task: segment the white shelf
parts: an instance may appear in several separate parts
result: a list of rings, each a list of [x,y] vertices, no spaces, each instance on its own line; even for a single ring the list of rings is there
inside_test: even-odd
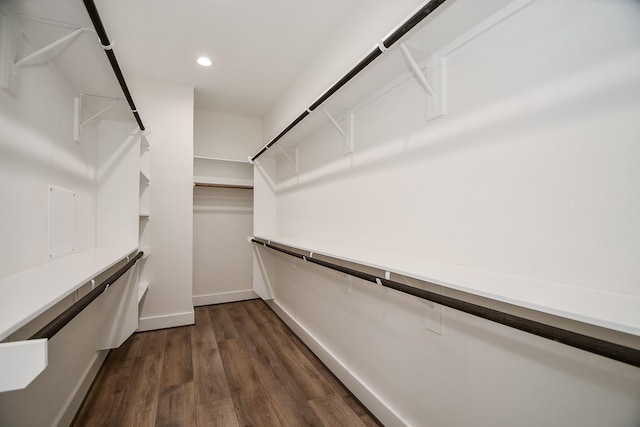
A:
[[[63,257],[26,271],[0,279],[0,301],[2,301],[2,310],[0,310],[0,340],[4,339],[72,293],[97,275],[107,270],[136,250],[136,245],[119,247],[92,249]]]
[[[140,212],[139,215],[139,217],[144,218],[148,218],[150,217],[150,213],[148,212]]]
[[[194,156],[194,161],[197,160],[211,161],[215,162],[232,163],[250,164],[248,160],[242,160],[223,158],[214,157],[200,156]]]
[[[140,281],[138,285],[138,303],[140,302],[145,294],[149,288],[150,284],[150,282],[146,281]]]
[[[196,185],[201,184],[215,186],[238,187],[242,188],[253,187],[253,166],[247,161],[241,161],[229,159],[224,159],[208,157],[202,157],[196,156],[194,159],[194,182]]]
[[[226,186],[251,187],[253,187],[253,179],[233,178],[214,177],[202,176],[194,176],[194,184],[206,184]]]
[[[640,297],[606,292],[569,285],[475,269],[428,260],[401,256],[380,252],[300,239],[266,236],[256,236],[256,238],[281,244],[295,248],[360,264],[425,281],[449,288],[527,308],[634,335],[640,336]]]

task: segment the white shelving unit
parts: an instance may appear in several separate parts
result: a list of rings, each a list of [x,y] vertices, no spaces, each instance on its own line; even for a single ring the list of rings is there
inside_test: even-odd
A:
[[[253,188],[253,166],[246,160],[239,160],[200,156],[194,156],[194,184],[197,186],[231,188],[240,188],[249,189]]]
[[[97,275],[109,269],[135,251],[136,246],[127,246],[107,248],[96,248],[65,256],[32,269],[9,276],[0,280],[0,298],[3,302],[3,310],[0,310],[0,341],[4,339],[88,282]]]
[[[151,199],[151,175],[150,164],[151,148],[147,138],[144,134],[141,138],[140,151],[140,189],[139,212],[139,235],[138,237],[139,249],[144,252],[144,257],[140,260],[138,290],[138,303],[140,303],[150,286],[150,266],[149,264],[151,232]]]

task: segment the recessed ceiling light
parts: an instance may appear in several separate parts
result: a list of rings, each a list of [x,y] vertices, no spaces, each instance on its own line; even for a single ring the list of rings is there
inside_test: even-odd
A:
[[[200,57],[197,59],[197,63],[202,66],[208,67],[212,65],[212,61],[208,58],[206,57]]]

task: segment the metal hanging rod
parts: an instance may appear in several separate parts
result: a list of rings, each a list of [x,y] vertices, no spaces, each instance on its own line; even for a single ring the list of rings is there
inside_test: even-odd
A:
[[[83,297],[77,301],[66,310],[29,338],[30,340],[39,339],[50,339],[54,336],[83,310],[94,300],[107,290],[107,288],[118,280],[123,275],[143,256],[143,252],[138,252],[135,256],[128,261],[125,265]]]
[[[321,95],[308,109],[304,111],[255,155],[250,160],[255,161],[286,134],[342,87],[362,71],[378,57],[428,16],[438,7],[446,1],[444,0],[431,0],[417,11],[374,48],[357,64],[350,70],[339,80]]]
[[[331,263],[313,257],[311,253],[305,255],[274,245],[269,242],[253,238],[252,242],[299,259],[350,275],[389,288],[479,317],[535,335],[637,367],[640,367],[640,350],[578,333],[500,311],[439,294],[394,281],[389,279]]]
[[[127,85],[112,48],[111,44],[100,16],[93,0],[82,0],[85,6],[94,26],[100,40],[100,42],[111,65],[115,75],[119,83],[136,121],[138,124],[141,131],[145,130],[143,123],[137,110]]]
[[[196,182],[193,186],[200,187],[225,188],[232,189],[253,189],[253,186],[247,185],[222,184],[208,183],[200,183]]]

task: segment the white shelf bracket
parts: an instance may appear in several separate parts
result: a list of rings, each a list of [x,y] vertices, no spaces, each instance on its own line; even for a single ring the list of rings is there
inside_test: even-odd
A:
[[[353,124],[354,116],[352,112],[346,109],[339,109],[345,112],[345,124],[344,129],[333,116],[325,106],[322,106],[321,108],[329,119],[332,124],[336,129],[344,138],[344,154],[352,153],[354,149],[353,138]]]
[[[83,127],[90,122],[108,111],[116,105],[116,104],[124,99],[120,98],[116,98],[97,95],[85,94],[80,94],[80,97],[75,97],[74,104],[74,141],[79,142],[82,128]],[[81,122],[82,112],[82,98],[86,96],[109,99],[112,101],[108,105],[87,119]]]
[[[294,165],[295,169],[295,174],[298,175],[299,173],[299,151],[298,147],[295,147],[295,159],[292,158],[280,145],[276,145],[276,146],[289,161]]]
[[[30,61],[41,56],[56,47],[72,40],[82,33],[88,32],[95,33],[93,29],[41,18],[18,14],[10,14],[6,11],[0,10],[0,86],[9,90],[13,95],[17,95],[17,90],[18,86],[17,81],[20,68]],[[17,18],[41,23],[49,25],[72,29],[73,31],[30,54],[20,59],[16,60],[22,40],[23,33],[30,34],[27,27],[18,28]]]
[[[419,46],[404,42],[400,44],[400,48],[414,75],[427,94],[428,103],[427,107],[427,119],[431,120],[444,114],[444,63],[440,54],[431,52]],[[428,57],[420,64],[416,61],[409,48],[420,51]],[[426,74],[422,71],[426,68]]]
[[[21,59],[14,62],[14,70],[16,70],[21,66],[27,62],[47,52],[55,47],[59,45],[67,42],[71,40],[80,34],[86,31],[84,28],[79,28],[74,31],[59,39],[53,42],[33,53]]]

